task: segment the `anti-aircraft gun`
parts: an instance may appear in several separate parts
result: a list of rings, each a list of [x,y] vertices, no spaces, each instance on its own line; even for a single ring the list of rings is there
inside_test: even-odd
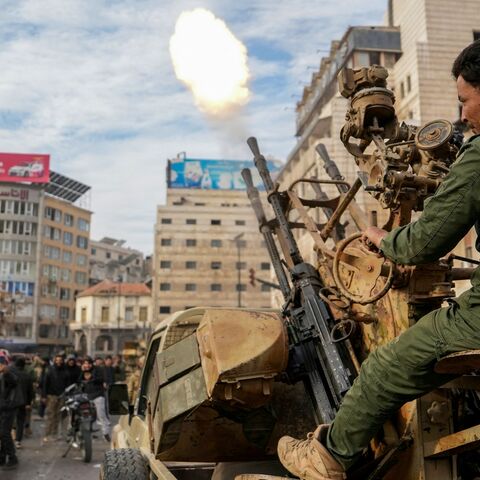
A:
[[[354,70],[345,67],[338,76],[340,93],[350,101],[340,139],[358,167],[358,176],[351,186],[346,181],[322,144],[316,147],[330,179],[300,178],[282,192],[272,181],[255,139],[248,140],[256,166],[264,184],[275,217],[268,219],[263,211],[258,192],[252,184],[250,171],[243,172],[248,194],[263,234],[285,301],[282,311],[289,333],[290,355],[286,378],[291,381],[303,380],[319,419],[329,419],[339,404],[334,402],[325,406],[324,391],[329,395],[328,368],[321,366],[316,378],[313,371],[319,369],[317,359],[324,357],[323,343],[334,345],[341,364],[339,369],[352,375],[371,350],[391,340],[424,315],[454,296],[454,281],[469,279],[474,268],[455,268],[453,254],[427,265],[410,266],[396,265],[382,256],[369,251],[361,240],[361,232],[369,223],[367,213],[356,200],[361,189],[371,195],[388,214],[382,227],[387,231],[410,222],[416,212],[422,211],[425,200],[436,191],[455,159],[463,138],[447,120],[437,120],[418,127],[398,122],[394,106],[394,93],[386,87],[387,71],[381,65]],[[476,450],[479,442],[480,425],[471,425],[464,419],[469,395],[464,388],[479,388],[476,376],[465,377],[403,406],[396,417],[386,424],[382,433],[371,444],[371,452],[376,460],[363,470],[349,473],[349,478],[440,479],[473,478],[479,467],[466,455],[458,457],[457,453]],[[442,373],[465,373],[480,366],[478,356],[459,353],[438,363],[435,370]],[[311,238],[317,255],[316,269],[307,270],[291,231],[303,228]],[[347,214],[356,228],[346,238],[336,229]],[[296,187],[301,183],[315,186],[316,198],[301,198]],[[318,187],[335,184],[340,195],[330,198],[318,193]],[[312,294],[319,309],[309,309],[310,299],[304,292],[305,284],[314,285]],[[326,221],[323,225],[316,221],[318,209],[323,211]],[[477,395],[473,394],[474,411],[480,403]],[[472,264],[479,264],[475,260],[462,258]]]
[[[358,167],[358,177],[350,186],[322,146],[316,146],[329,178],[300,178],[283,191],[273,182],[255,139],[248,140],[274,214],[266,213],[248,170],[243,172],[249,196],[267,246],[283,298],[281,311],[266,309],[199,307],[174,313],[158,325],[150,338],[135,404],[130,406],[126,385],[112,385],[109,394],[110,413],[123,415],[112,433],[112,450],[108,451],[99,475],[102,480],[158,478],[164,480],[267,480],[286,473],[276,458],[277,441],[284,434],[302,438],[319,423],[331,421],[369,351],[397,336],[419,318],[453,296],[453,281],[470,278],[473,268],[454,268],[453,255],[430,264],[412,267],[397,265],[367,250],[359,237],[370,222],[358,199],[362,189],[378,201],[388,215],[383,227],[388,230],[407,223],[441,184],[461,144],[451,124],[441,119],[418,128],[397,122],[393,93],[386,88],[387,71],[379,66],[355,70],[344,69],[339,76],[340,91],[350,102],[341,139]],[[479,389],[479,376],[464,376],[443,388],[403,406],[372,443],[363,466],[348,474],[348,479],[447,480],[474,478],[479,458],[456,454],[479,447],[480,426],[468,422],[470,411],[478,423],[478,407],[469,403],[470,397],[479,404],[477,394],[468,395],[466,388]],[[460,358],[464,374],[472,366],[478,366],[478,358],[468,352],[438,362],[439,372],[451,372]],[[312,249],[302,252],[304,236],[310,237],[316,257],[312,263]],[[309,185],[313,199],[297,192]],[[302,238],[293,233],[299,229],[307,232]],[[338,195],[329,197],[328,190],[336,188]]]

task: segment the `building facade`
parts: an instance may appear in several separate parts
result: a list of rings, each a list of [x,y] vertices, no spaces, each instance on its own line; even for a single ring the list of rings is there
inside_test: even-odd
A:
[[[152,307],[152,298],[150,289],[145,284],[113,282],[108,279],[86,289],[77,296],[75,321],[69,324],[74,336],[74,346],[76,351],[91,356],[120,353],[127,342],[135,342],[147,339],[151,329]]]
[[[39,213],[42,209],[44,196],[41,187],[23,184],[7,183],[0,185],[0,257],[1,327],[0,333],[7,339],[14,339],[19,342],[34,342],[37,335],[37,323],[33,320],[37,317],[38,307],[39,260],[41,252],[41,225],[42,217]]]
[[[153,302],[155,317],[158,322],[170,313],[196,306],[257,307],[270,307],[270,287],[258,283],[251,285],[249,269],[254,269],[256,277],[270,280],[270,261],[251,206],[244,190],[225,190],[168,188],[167,193],[167,205],[157,207],[157,219],[155,227],[155,249],[153,265]]]
[[[40,292],[38,316],[38,343],[54,347],[67,346],[71,345],[71,338],[68,326],[70,322],[74,320],[75,310],[75,298],[77,294],[88,286],[89,270],[88,258],[91,216],[90,211],[50,195],[46,194],[44,200],[40,263],[40,277],[39,282]]]
[[[137,283],[145,282],[149,277],[149,271],[142,252],[125,246],[125,241],[104,237],[100,241],[90,241],[90,275],[89,284],[93,285],[107,279],[118,282]]]
[[[76,293],[88,285],[88,248],[91,212],[77,203],[91,188],[72,179],[50,171],[50,180],[47,184],[36,185],[24,183],[0,183],[0,335],[0,343],[15,350],[30,348],[42,353],[49,353],[56,349],[64,349],[72,344],[67,324],[73,319]]]

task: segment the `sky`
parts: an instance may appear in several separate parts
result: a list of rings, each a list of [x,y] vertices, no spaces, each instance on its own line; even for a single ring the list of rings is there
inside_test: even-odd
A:
[[[350,25],[382,25],[387,0],[212,0],[198,1],[176,0],[0,0],[0,152],[51,154],[51,169],[91,186],[90,207],[93,212],[91,238],[97,240],[105,236],[126,240],[126,245],[152,254],[156,206],[164,203],[166,194],[165,172],[167,160],[184,151],[189,158],[251,159],[245,140],[252,135],[257,137],[263,153],[284,161],[295,144],[295,105],[333,40],[339,39]],[[180,13],[200,7],[207,9],[224,21],[236,38],[246,46],[248,56],[250,100],[233,119],[214,121],[197,108],[190,90],[176,78],[169,51],[169,41]]]

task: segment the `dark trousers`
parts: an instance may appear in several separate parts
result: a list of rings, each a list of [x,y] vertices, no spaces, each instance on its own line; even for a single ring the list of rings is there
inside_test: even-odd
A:
[[[23,437],[25,423],[26,417],[26,407],[27,406],[23,405],[16,408],[16,433],[15,437],[16,441],[21,442]]]
[[[14,410],[9,410],[0,412],[0,458],[4,458],[8,455],[10,458],[15,456],[15,448],[12,437],[11,432],[13,424],[14,418]]]

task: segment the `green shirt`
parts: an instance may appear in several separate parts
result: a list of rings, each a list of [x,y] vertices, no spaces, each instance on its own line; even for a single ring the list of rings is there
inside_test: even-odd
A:
[[[449,253],[475,224],[478,232],[480,228],[480,135],[476,135],[464,144],[460,150],[457,157],[448,174],[433,196],[424,201],[424,209],[419,219],[407,225],[394,229],[385,236],[381,243],[381,249],[385,256],[399,264],[412,265],[429,263],[435,261]],[[480,272],[477,268],[472,278],[473,289],[477,291],[480,304]]]

